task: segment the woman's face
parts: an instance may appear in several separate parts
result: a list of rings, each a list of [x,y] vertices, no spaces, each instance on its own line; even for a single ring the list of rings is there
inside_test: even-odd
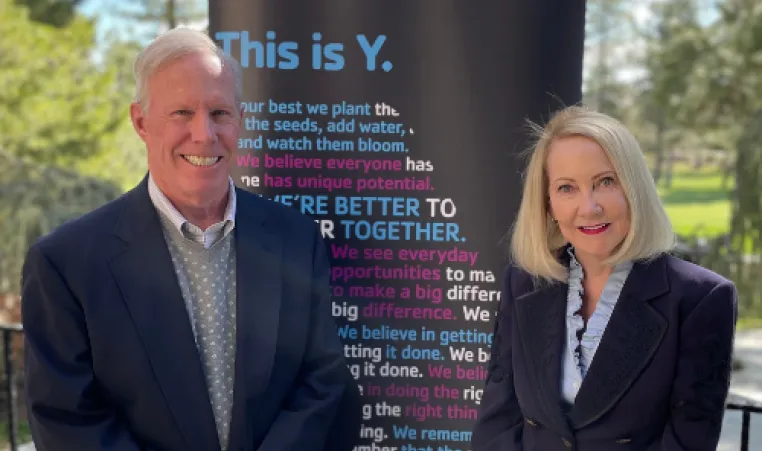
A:
[[[630,214],[629,205],[615,170],[601,146],[593,140],[579,136],[557,138],[551,143],[546,162],[550,211],[551,216],[556,220],[563,236],[575,249],[575,254],[582,263],[600,261],[611,255],[615,249],[625,238],[630,228]]]

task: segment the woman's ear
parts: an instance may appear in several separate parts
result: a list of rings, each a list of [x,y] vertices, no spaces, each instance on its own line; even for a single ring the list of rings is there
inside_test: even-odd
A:
[[[546,213],[548,217],[552,222],[557,223],[558,221],[554,218],[550,202],[550,199],[547,199],[546,202]]]

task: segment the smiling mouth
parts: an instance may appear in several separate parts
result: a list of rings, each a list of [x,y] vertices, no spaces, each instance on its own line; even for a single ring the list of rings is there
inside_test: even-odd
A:
[[[191,155],[182,155],[183,159],[184,159],[191,164],[198,167],[207,167],[212,166],[221,160],[223,158],[217,156],[207,157]]]
[[[609,228],[610,223],[602,223],[592,226],[583,226],[578,228],[582,233],[590,235],[598,234],[603,232]]]

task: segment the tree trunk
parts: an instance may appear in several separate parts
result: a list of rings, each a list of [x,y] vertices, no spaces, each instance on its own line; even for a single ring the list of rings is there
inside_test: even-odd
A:
[[[170,29],[176,28],[177,24],[176,4],[176,0],[167,0],[167,18],[168,24]]]
[[[656,150],[655,148],[656,158],[653,177],[656,184],[658,185],[661,179],[664,167],[664,156],[665,152],[664,133],[665,130],[663,118],[660,117],[656,124]]]

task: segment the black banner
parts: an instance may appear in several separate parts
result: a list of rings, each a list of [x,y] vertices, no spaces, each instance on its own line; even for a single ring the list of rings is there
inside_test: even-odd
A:
[[[506,245],[501,241],[508,231],[518,206],[527,120],[541,121],[559,106],[580,101],[585,6],[582,0],[484,0],[475,2],[435,0],[378,1],[223,0],[210,2],[210,35],[244,66],[245,127],[240,141],[234,177],[237,185],[300,210],[320,223],[332,261],[333,309],[352,372],[362,390],[364,407],[359,450],[468,450],[488,367],[494,315],[499,302]]]

